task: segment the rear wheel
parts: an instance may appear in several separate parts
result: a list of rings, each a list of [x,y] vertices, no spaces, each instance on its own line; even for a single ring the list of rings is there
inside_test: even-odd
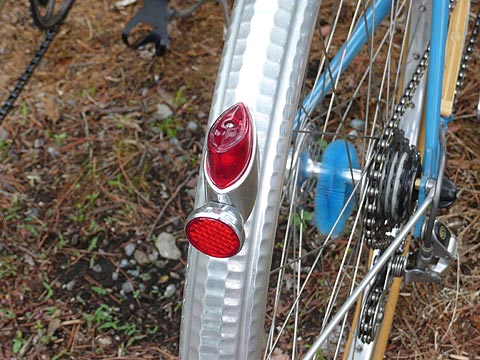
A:
[[[410,80],[416,74],[417,95],[422,92],[421,76],[427,60],[423,58],[429,34],[419,34],[419,13],[428,12],[407,1],[376,1],[375,10],[368,10],[372,1],[347,2],[323,0],[320,8],[319,1],[243,1],[236,2],[225,46],[213,101],[209,126],[224,109],[237,102],[244,102],[250,109],[256,125],[260,159],[257,202],[245,226],[247,238],[239,255],[226,259],[209,258],[190,247],[183,309],[180,350],[182,359],[256,359],[263,358],[284,359],[301,357],[361,279],[367,268],[388,244],[390,237],[409,215],[415,202],[413,183],[419,167],[418,153],[409,146],[417,141],[417,131],[405,134],[397,130],[401,120],[391,123],[394,114],[399,119],[410,115],[417,97],[401,95],[413,84]],[[318,352],[318,358],[337,358],[343,354],[352,358],[370,358],[373,350],[359,354],[348,349],[375,348],[385,310],[393,275],[402,264],[393,258],[366,291],[355,315],[352,309]],[[405,35],[412,17],[416,19],[416,38],[424,36],[414,47]],[[366,33],[366,43],[353,60],[349,55],[351,47],[361,46],[357,39],[361,32]],[[203,178],[201,173],[196,205],[205,203]],[[388,21],[380,22],[382,11]],[[400,111],[397,103],[405,99]]]

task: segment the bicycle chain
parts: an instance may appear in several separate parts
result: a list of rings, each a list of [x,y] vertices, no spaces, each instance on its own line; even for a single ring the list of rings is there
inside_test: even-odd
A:
[[[367,200],[365,203],[365,211],[366,215],[364,220],[365,232],[365,240],[368,247],[376,249],[384,249],[389,243],[385,238],[385,233],[398,224],[398,220],[401,220],[410,214],[405,213],[399,218],[395,212],[390,210],[386,203],[389,201],[379,201],[384,199],[387,184],[385,184],[385,176],[389,176],[391,168],[385,166],[391,166],[387,160],[392,161],[396,159],[389,159],[390,150],[396,146],[403,146],[402,151],[407,151],[404,145],[400,144],[403,140],[403,131],[398,129],[401,117],[403,116],[428,65],[429,47],[427,47],[419,64],[393,114],[386,126],[374,154],[374,163],[371,167],[369,172],[367,188]],[[462,56],[462,60],[456,86],[456,94],[458,94],[464,82],[469,61],[480,30],[480,10],[476,18],[468,44]],[[418,158],[419,154],[415,153],[412,147],[410,156]],[[403,205],[408,205],[404,200]],[[390,196],[396,195],[392,194],[390,189]],[[451,6],[455,5],[453,0]],[[394,221],[387,221],[393,218]],[[407,196],[405,199],[411,200]],[[392,186],[392,182],[388,185]]]
[[[13,107],[15,102],[25,87],[28,81],[39,64],[43,56],[54,39],[57,33],[58,33],[59,25],[56,25],[51,28],[47,30],[45,37],[40,46],[29,63],[20,77],[16,82],[14,88],[10,92],[8,97],[0,109],[0,125]]]
[[[385,249],[391,242],[391,236],[385,234],[399,224],[410,212],[410,206],[406,203],[411,201],[410,196],[402,200],[403,213],[398,213],[399,206],[391,206],[394,198],[397,194],[392,186],[396,182],[391,181],[397,172],[405,170],[405,162],[409,163],[410,170],[400,182],[413,182],[416,172],[415,168],[420,165],[420,156],[414,146],[410,146],[408,141],[404,136],[403,131],[399,129],[400,120],[404,114],[426,70],[428,63],[430,48],[428,45],[394,112],[383,131],[374,154],[374,162],[370,168],[367,179],[367,197],[364,208],[365,213],[364,224],[365,228],[364,239],[367,246],[373,249]],[[379,272],[374,283],[365,295],[364,305],[360,317],[358,336],[361,341],[368,344],[375,339],[378,328],[383,318],[383,314],[389,288],[391,284],[393,277],[387,267],[386,271]],[[415,171],[413,175],[411,171]]]
[[[406,154],[412,165],[419,160],[419,155],[413,146],[409,146],[404,136],[403,131],[399,129],[400,120],[406,111],[427,67],[430,48],[427,47],[393,114],[384,129],[373,155],[374,161],[368,172],[367,181],[367,194],[364,209],[365,213],[364,222],[364,240],[368,247],[375,249],[384,249],[389,243],[386,233],[391,230],[394,226],[399,225],[404,218],[410,215],[410,206],[405,206],[401,215],[397,213],[398,206],[392,208],[392,204],[396,195],[392,189],[387,187],[392,185],[393,177],[399,165],[398,154]],[[385,182],[385,177],[390,177],[392,181]],[[385,201],[385,194],[389,195]]]
[[[457,80],[455,94],[455,104],[457,100],[459,92],[463,86],[467,71],[469,62],[472,56],[475,44],[476,44],[478,36],[480,32],[480,8],[479,8],[470,37],[466,45],[466,47],[463,53],[461,62],[459,75]]]
[[[62,18],[54,25],[46,29],[46,34],[39,47],[20,77],[19,77],[14,86],[13,90],[11,90],[7,99],[0,108],[0,126],[3,121],[11,110],[15,102],[25,87],[49,47],[58,33],[60,26],[63,22],[72,6],[74,1],[72,1]],[[30,6],[33,6],[32,2]]]
[[[406,259],[405,257],[396,255],[389,264],[389,268],[383,276],[377,279],[375,283],[365,296],[364,309],[362,312],[359,330],[359,339],[365,343],[369,343],[375,338],[377,330],[382,320],[388,292],[394,276],[400,276]],[[399,121],[405,110],[405,105],[410,101],[417,86],[426,69],[428,62],[429,48],[427,48],[410,82],[406,92],[404,94],[392,118],[389,122],[380,142],[380,151],[376,153],[376,161],[383,160],[383,164],[389,160],[388,157],[391,152],[382,157],[382,149],[384,153],[389,146],[385,144],[392,144],[392,139],[389,133],[398,130]],[[480,31],[480,11],[479,9],[471,34],[464,51],[456,86],[456,100],[464,81],[468,67],[468,63],[470,59]],[[389,239],[385,238],[381,241],[377,238],[367,237],[366,242],[372,247],[384,248],[390,244]],[[376,163],[377,170],[383,165]],[[373,195],[370,187],[368,195]],[[379,180],[376,176],[373,180]]]

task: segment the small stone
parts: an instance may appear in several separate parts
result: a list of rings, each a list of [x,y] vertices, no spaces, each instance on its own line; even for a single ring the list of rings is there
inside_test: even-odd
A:
[[[128,259],[122,259],[119,264],[120,269],[121,268],[124,268],[128,266],[129,264],[129,263]]]
[[[92,268],[93,271],[97,273],[103,272],[102,271],[102,266],[99,264],[95,264]]]
[[[195,132],[198,128],[197,122],[196,124],[194,121],[189,121],[189,123],[187,125],[186,129],[191,132]]]
[[[168,261],[162,260],[156,260],[158,261],[154,261],[156,262],[154,263],[156,267],[162,269],[167,265]]]
[[[43,139],[35,139],[34,144],[34,148],[37,148],[35,149],[41,148],[44,144],[45,143]]]
[[[117,281],[119,277],[119,273],[117,272],[113,272],[112,275],[112,279],[113,281]]]
[[[102,336],[98,336],[95,340],[98,346],[99,345],[101,347],[106,347],[110,346],[113,342],[112,338],[110,336],[106,335],[100,335]]]
[[[149,254],[148,253],[148,257],[149,261],[153,263],[154,262],[158,259],[158,252],[157,250],[153,250],[153,252]]]
[[[129,269],[131,270],[127,270],[127,273],[133,277],[138,277],[140,274],[139,270],[135,269]]]
[[[139,285],[139,289],[141,292],[145,292],[146,287],[145,284],[141,283]]]
[[[181,252],[176,245],[175,238],[172,234],[166,232],[162,232],[157,238],[155,242],[155,245],[159,253],[162,257],[168,259],[177,260],[181,257]]]
[[[179,139],[176,137],[171,137],[169,141],[171,145],[177,146],[179,143]]]
[[[128,281],[122,284],[122,289],[125,294],[128,294],[132,292],[133,290],[133,285]]]
[[[174,284],[169,284],[171,285],[168,285],[164,293],[164,297],[168,298],[174,295],[176,291],[176,288]]]
[[[136,247],[136,245],[134,244],[127,244],[124,249],[126,255],[128,256],[132,256],[134,254]]]
[[[141,265],[148,264],[150,261],[148,256],[144,252],[140,250],[136,250],[134,254],[134,257],[138,264]]]
[[[182,279],[181,278],[180,275],[174,272],[170,272],[169,274],[171,278],[178,280]]]
[[[172,116],[173,114],[173,112],[171,108],[167,105],[162,103],[157,105],[157,109],[156,114],[160,120],[163,120]]]
[[[358,135],[358,134],[357,130],[352,130],[347,134],[352,137],[357,137]]]
[[[47,148],[48,153],[54,158],[57,158],[59,154],[58,151],[53,147],[51,146]]]
[[[148,273],[141,273],[143,274],[139,274],[141,275],[139,276],[142,281],[147,282],[151,280],[151,275]]]
[[[74,288],[76,281],[74,280],[72,280],[65,285],[65,290],[68,291],[72,291]]]
[[[353,119],[352,118],[351,123],[352,128],[357,129],[355,130],[363,131],[365,126],[365,121],[360,119]]]

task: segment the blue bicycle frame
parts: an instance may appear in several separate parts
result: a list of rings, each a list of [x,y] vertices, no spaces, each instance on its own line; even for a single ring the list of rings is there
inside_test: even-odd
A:
[[[432,18],[430,48],[430,56],[428,69],[425,132],[425,144],[423,158],[423,172],[419,194],[419,205],[425,200],[427,183],[429,179],[436,180],[439,175],[440,149],[439,138],[441,125],[444,132],[449,119],[441,117],[440,112],[445,54],[445,47],[448,28],[449,0],[432,0]],[[325,95],[332,89],[333,85],[366,43],[369,37],[391,10],[395,0],[376,0],[368,9],[353,31],[351,37],[340,49],[331,61],[328,71],[321,74],[315,87],[306,97],[302,103],[303,109],[297,112],[295,123],[295,129],[315,108],[319,106]],[[415,229],[415,237],[420,236],[421,226],[424,219],[420,220]]]

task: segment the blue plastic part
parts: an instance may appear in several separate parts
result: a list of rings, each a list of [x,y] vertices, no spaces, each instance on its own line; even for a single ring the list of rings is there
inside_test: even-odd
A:
[[[330,233],[349,198],[353,192],[354,186],[353,181],[342,175],[350,170],[351,167],[355,169],[359,169],[359,163],[357,154],[353,145],[345,140],[336,140],[329,144],[326,148],[322,156],[321,166],[322,170],[318,176],[315,200],[315,219],[317,227],[322,234],[327,235]],[[333,238],[340,235],[345,225],[355,206],[355,199],[353,196],[332,233]]]

